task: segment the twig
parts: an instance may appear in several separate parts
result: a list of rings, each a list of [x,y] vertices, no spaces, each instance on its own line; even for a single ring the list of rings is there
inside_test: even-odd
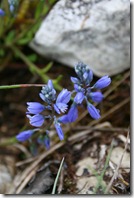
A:
[[[108,128],[94,127],[89,127],[89,125],[87,130],[80,129],[83,131],[81,133],[81,131],[76,133],[76,134],[73,135],[68,138],[68,141],[78,141],[76,140],[80,141],[86,137],[84,136],[86,136],[90,133],[94,132],[94,131],[98,132],[96,131],[101,132],[124,132],[122,131],[127,132],[128,130],[129,129],[119,128]],[[85,128],[87,128],[86,126]],[[77,128],[76,129],[77,131]]]
[[[111,188],[114,180],[116,177],[121,164],[123,158],[127,148],[128,144],[129,136],[129,131],[128,133],[126,142],[125,147],[120,160],[117,167],[116,168],[116,169],[112,178],[111,179],[109,184],[106,189],[104,193],[107,194]]]
[[[37,167],[33,167],[35,168],[30,172],[22,183],[20,187],[17,189],[16,194],[19,194],[30,180],[35,174],[38,168],[38,165]]]
[[[95,131],[104,132],[126,132],[129,130],[126,128],[108,128],[92,127],[86,127],[80,126],[82,127],[78,127],[72,130],[74,131],[80,129],[78,130],[82,130],[82,132],[80,131],[81,132],[77,132],[77,134],[71,135],[68,139],[68,141],[73,142],[71,141],[80,140],[80,138],[84,137],[91,133]],[[33,157],[28,159],[27,159],[16,163],[17,168],[18,167],[31,162],[35,161],[37,158],[38,157]]]

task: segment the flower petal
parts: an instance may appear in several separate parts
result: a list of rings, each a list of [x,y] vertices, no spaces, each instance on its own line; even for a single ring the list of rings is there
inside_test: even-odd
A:
[[[91,92],[89,95],[89,97],[93,100],[91,101],[97,102],[101,102],[102,101],[104,97],[102,93],[100,92]]]
[[[27,115],[27,116],[30,120],[30,124],[33,126],[38,127],[42,126],[44,122],[44,116],[39,114],[35,114],[37,115],[31,116]]]
[[[88,70],[85,75],[85,72],[83,77],[85,80],[86,85],[89,85],[90,83],[93,79],[93,74],[92,70]]]
[[[0,17],[5,15],[5,11],[4,10],[0,8]]]
[[[91,103],[88,103],[87,106],[88,111],[91,117],[95,119],[99,119],[100,117],[99,110],[94,107]]]
[[[93,88],[100,89],[107,87],[111,82],[111,78],[108,76],[104,76],[98,80],[94,85]]]
[[[84,99],[85,96],[84,95],[82,92],[78,92],[75,97],[74,100],[74,102],[78,103],[76,104],[81,104]]]
[[[44,94],[40,93],[39,94],[40,98],[44,101],[45,101],[45,97]]]
[[[57,98],[56,103],[63,103],[67,104],[70,100],[71,96],[71,92],[66,89],[63,89],[59,94]]]
[[[60,114],[61,113],[59,109],[56,104],[54,104],[54,108],[57,113]]]
[[[27,106],[28,113],[33,114],[38,114],[45,110],[45,106],[37,102],[27,102],[28,108]]]
[[[58,118],[58,122],[66,124],[67,123],[69,123],[68,115],[66,115],[68,114],[64,115]]]
[[[49,89],[53,89],[53,85],[52,80],[48,80],[48,84],[47,84],[49,88]]]
[[[21,142],[28,140],[32,135],[34,131],[32,130],[28,130],[24,131],[20,133],[16,136],[17,140]]]
[[[48,150],[50,147],[50,140],[48,136],[49,135],[44,135],[46,136],[39,136],[37,140],[38,143],[44,145],[45,145],[45,146]]]
[[[68,105],[64,103],[59,103],[61,102],[54,104],[54,108],[57,113],[60,114],[60,110],[62,113],[66,113],[65,112],[67,109]]]
[[[77,106],[74,102],[71,106],[71,107],[67,115],[68,117],[69,122],[74,122],[78,117],[78,111]]]
[[[80,83],[79,79],[75,77],[71,77],[71,81],[75,84],[79,84]]]
[[[54,124],[58,135],[60,140],[63,140],[64,139],[64,135],[62,129],[60,125],[61,124],[57,122]]]

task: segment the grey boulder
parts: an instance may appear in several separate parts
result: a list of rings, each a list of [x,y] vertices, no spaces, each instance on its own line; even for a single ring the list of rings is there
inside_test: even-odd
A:
[[[41,25],[34,38],[30,44],[31,49],[32,48],[41,55],[50,59],[55,60],[68,66],[72,67],[79,61],[86,63],[93,71],[97,76],[118,74],[119,73],[130,67],[130,0],[59,0],[55,5],[44,20]]]

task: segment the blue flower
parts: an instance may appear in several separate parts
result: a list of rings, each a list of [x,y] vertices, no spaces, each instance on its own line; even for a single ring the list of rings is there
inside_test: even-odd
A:
[[[87,85],[89,85],[93,78],[93,73],[90,69],[89,71],[89,66],[88,66],[85,64],[81,62],[79,62],[75,67],[75,71],[78,76],[79,79],[72,77],[71,76],[71,81],[76,84],[79,84],[79,82],[83,84],[84,83]]]
[[[60,140],[62,141],[64,139],[64,135],[61,127],[59,122],[55,121],[54,124],[55,127]]]
[[[27,102],[28,107],[27,108],[28,111],[27,114],[38,114],[45,110],[45,106],[37,102]]]
[[[0,8],[0,17],[5,15],[5,11],[4,10]]]
[[[54,104],[54,108],[57,113],[60,114],[60,110],[63,114],[67,109],[68,105],[67,104],[70,100],[71,96],[71,92],[66,89],[63,89],[59,94],[56,100],[56,103]]]
[[[83,86],[82,85],[74,84],[74,88],[76,92],[81,92],[85,93],[85,89],[81,87]]]
[[[45,136],[44,141],[44,143],[47,149],[51,148],[50,147],[50,140],[48,136]]]
[[[82,93],[84,92],[78,92],[75,97],[74,100],[74,102],[78,103],[76,104],[81,104],[83,101],[85,97],[86,96]]]
[[[92,100],[94,102],[100,102],[102,101],[104,97],[102,93],[100,92],[93,92],[92,89],[101,89],[107,87],[111,82],[111,81],[110,77],[106,76],[105,76],[101,78],[92,86],[90,86],[91,83],[93,79],[93,73],[85,63],[79,62],[75,67],[75,71],[78,77],[79,78],[73,77],[71,77],[71,80],[74,84],[74,89],[73,93],[77,93],[76,94],[74,98],[74,102],[79,105],[79,104],[83,104],[82,103],[85,99],[88,104],[88,100]],[[89,103],[87,106],[87,108],[92,118],[97,119],[101,116],[100,115],[94,106]],[[68,117],[65,116],[61,117],[62,121],[67,122],[67,118]]]
[[[46,85],[43,87],[42,88],[41,93],[39,95],[43,101],[44,101],[49,104],[51,104],[56,98],[56,92],[54,88],[53,89],[53,84],[51,80],[49,80],[47,85]]]
[[[93,74],[92,70],[87,69],[87,71],[83,74],[83,78],[86,85],[90,85],[90,84],[93,79]]]
[[[95,108],[92,104],[88,102],[87,105],[87,109],[90,115],[93,119],[99,119],[100,117],[99,110]]]
[[[29,117],[30,123],[31,125],[37,127],[41,127],[43,125],[45,118],[46,117],[40,114],[37,114],[33,116],[27,115],[28,119]]]
[[[12,5],[9,6],[10,12],[13,12],[15,8],[14,5],[10,4]]]
[[[15,6],[18,4],[18,0],[17,1],[15,0],[8,0],[10,12],[13,12],[15,10]]]
[[[70,123],[75,121],[78,117],[78,113],[77,104],[73,103],[71,106],[71,107],[66,115],[61,116],[58,120],[60,122],[65,124],[66,123]]]
[[[111,82],[111,80],[109,76],[105,76],[101,77],[94,85],[93,88],[100,89],[107,87]]]
[[[21,142],[28,140],[32,135],[34,132],[34,130],[28,130],[24,131],[20,133],[16,136],[17,140]]]
[[[102,101],[104,97],[102,93],[100,92],[91,92],[89,95],[89,97],[93,100],[91,101],[97,102],[101,102]]]
[[[76,84],[80,84],[80,80],[79,79],[75,77],[72,77],[70,78],[73,83]]]
[[[41,144],[45,145],[46,149],[49,149],[50,147],[50,137],[49,139],[48,135],[44,135],[46,136],[39,136],[37,140],[38,143]]]

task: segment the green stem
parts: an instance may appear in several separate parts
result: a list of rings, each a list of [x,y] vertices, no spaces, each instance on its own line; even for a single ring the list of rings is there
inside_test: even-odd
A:
[[[52,194],[55,194],[57,182],[58,182],[58,179],[60,175],[61,170],[63,165],[64,160],[64,156],[62,160],[63,161],[61,161],[59,169],[55,180],[52,192]]]
[[[15,138],[17,137],[13,137],[11,138],[10,138],[2,142],[0,142],[0,147],[5,146],[7,146],[18,142],[19,141]]]
[[[16,55],[17,53],[19,57],[26,63],[29,68],[29,70],[30,70],[32,74],[38,74],[42,79],[44,83],[47,83],[48,79],[49,81],[49,76],[45,75],[42,71],[41,69],[40,69],[34,64],[30,61],[29,60],[16,46],[11,45],[7,46],[10,47]],[[63,88],[59,85],[54,81],[53,80],[54,85],[57,90],[61,90]]]
[[[19,84],[15,85],[4,85],[0,86],[0,89],[8,89],[21,88],[35,87],[41,87],[45,85],[43,84]]]

